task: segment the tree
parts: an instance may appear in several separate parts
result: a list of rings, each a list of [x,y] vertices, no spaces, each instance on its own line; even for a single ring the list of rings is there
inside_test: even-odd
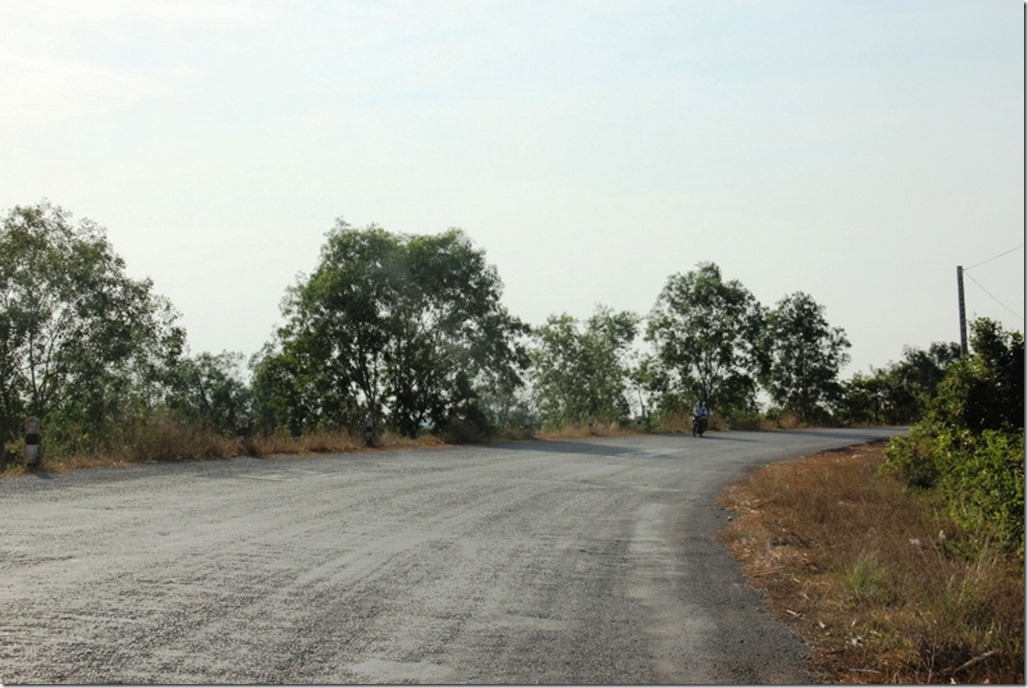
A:
[[[766,365],[762,377],[764,386],[775,402],[786,410],[795,412],[805,421],[822,420],[830,416],[830,405],[841,397],[842,388],[838,380],[839,370],[849,360],[846,351],[850,345],[842,328],[831,328],[824,316],[824,308],[808,294],[797,292],[780,300],[774,309],[768,313],[763,337]]]
[[[185,419],[223,434],[232,434],[237,430],[239,415],[250,412],[250,390],[245,382],[242,370],[242,354],[226,351],[217,355],[206,353],[180,360],[170,374],[167,405]]]
[[[979,434],[987,430],[1023,433],[1025,425],[1024,386],[1025,380],[1024,357],[1025,353],[1023,332],[1005,331],[999,323],[987,318],[978,318],[971,326],[971,344],[972,354],[951,364],[943,381],[939,384],[936,396],[929,407],[932,418],[954,429],[964,429]]]
[[[551,316],[544,325],[534,332],[535,345],[531,352],[533,389],[536,403],[549,426],[572,425],[615,422],[630,415],[626,393],[630,372],[626,357],[637,332],[638,317],[628,312],[617,313],[601,305],[582,328],[570,315]]]
[[[453,229],[437,235],[406,237],[400,262],[408,274],[392,315],[393,333],[386,353],[390,380],[386,390],[392,400],[392,422],[401,432],[413,436],[426,421],[440,427],[457,418],[483,423],[486,419],[480,404],[481,390],[521,386],[521,372],[529,364],[522,339],[530,329],[507,312],[500,302],[502,284],[494,267],[486,263],[484,252],[475,248],[464,233]]]
[[[858,373],[842,384],[842,394],[837,404],[837,415],[840,420],[849,423],[881,423],[896,424],[913,423],[921,420],[949,368],[960,356],[960,348],[956,342],[935,342],[926,350],[913,347],[904,347],[902,359],[898,362],[891,362],[883,368],[874,368],[869,375]]]
[[[329,234],[314,274],[288,289],[282,308],[288,322],[278,331],[276,344],[268,346],[255,366],[254,389],[265,428],[269,422],[286,425],[294,435],[313,428],[357,430],[368,420],[379,426],[382,418],[386,351],[393,336],[391,320],[404,270],[399,263],[400,240],[374,225],[358,232],[341,220]]]
[[[906,346],[903,351],[903,358],[897,363],[890,365],[886,370],[886,384],[888,389],[889,423],[908,423],[920,420],[930,401],[935,395],[950,365],[960,358],[960,346],[955,342],[944,343],[935,341],[927,350]]]
[[[1017,548],[1024,555],[1024,333],[1004,331],[996,321],[982,318],[972,323],[971,354],[950,363],[922,420],[914,426],[909,434],[891,439],[887,448],[885,469],[903,478],[911,487],[935,491],[942,506],[960,523],[979,532],[977,538],[995,540]]]
[[[848,380],[842,383],[841,396],[836,408],[836,415],[839,421],[845,424],[880,424],[886,422],[889,415],[889,382],[886,371],[882,369],[873,369],[870,374],[856,373]]]
[[[328,235],[315,273],[288,290],[283,309],[288,322],[277,332],[277,338],[254,363],[256,404],[262,424],[287,424],[294,433],[313,427],[358,429],[366,423],[388,425],[411,437],[428,424],[441,427],[458,418],[483,418],[477,401],[483,388],[521,385],[520,372],[528,363],[521,337],[528,329],[500,304],[502,285],[495,270],[459,229],[429,236],[394,235],[375,225],[359,230],[340,220]]]
[[[13,208],[4,218],[0,232],[0,428],[8,438],[17,433],[26,414],[41,417],[49,443],[88,447],[101,441],[112,421],[152,404],[163,389],[165,373],[180,354],[185,336],[168,301],[153,293],[151,281],[128,278],[122,258],[115,254],[102,229],[86,219],[73,227],[69,213],[45,201],[35,206]]]
[[[714,263],[699,263],[698,269],[685,274],[675,274],[668,279],[651,313],[646,338],[654,344],[655,352],[650,376],[659,384],[661,406],[665,411],[687,409],[692,402],[702,399],[712,408],[727,412],[752,409],[755,405],[760,353],[757,346],[764,319],[763,309],[750,292],[737,280],[724,281],[720,269]]]

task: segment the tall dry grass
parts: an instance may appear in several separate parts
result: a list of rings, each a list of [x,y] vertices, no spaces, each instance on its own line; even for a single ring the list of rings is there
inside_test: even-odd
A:
[[[740,558],[753,584],[767,593],[773,606],[812,646],[811,667],[829,683],[1024,683],[1024,559],[961,530],[893,479],[879,476],[883,445],[871,445],[768,466],[722,493],[722,505],[739,513],[723,534],[724,542]]]
[[[639,433],[635,430],[621,427],[618,422],[600,423],[578,425],[569,425],[554,429],[541,430],[534,433],[535,438],[546,440],[553,440],[576,439],[590,437],[625,436]]]
[[[94,467],[116,467],[144,463],[231,458],[241,456],[297,455],[327,453],[345,453],[374,450],[366,446],[363,437],[345,432],[309,432],[297,437],[286,434],[244,437],[226,437],[199,425],[185,421],[169,413],[156,413],[137,422],[123,425],[116,435],[109,437],[105,445],[91,450],[69,451],[47,447],[44,438],[43,467],[46,471],[57,472]],[[411,439],[394,433],[385,433],[376,439],[375,449],[389,449],[445,446],[444,440],[431,435]],[[23,464],[17,463],[0,469],[0,477],[22,474],[26,470]],[[24,455],[24,446],[22,442],[11,450],[16,456]]]

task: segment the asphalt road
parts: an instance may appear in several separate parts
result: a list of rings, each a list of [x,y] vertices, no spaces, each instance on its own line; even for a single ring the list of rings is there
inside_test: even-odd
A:
[[[0,481],[0,684],[28,683],[287,683],[579,684],[810,683],[802,668],[804,646],[767,612],[761,596],[745,584],[737,564],[715,539],[730,515],[715,504],[717,491],[759,464],[883,438],[896,430],[828,430],[766,433],[711,433],[703,439],[666,435],[300,457],[250,458],[31,475]]]

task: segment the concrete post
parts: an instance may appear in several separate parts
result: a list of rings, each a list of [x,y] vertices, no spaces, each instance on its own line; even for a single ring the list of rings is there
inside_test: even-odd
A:
[[[237,435],[241,437],[249,437],[251,433],[251,417],[247,414],[243,413],[238,415],[236,419],[237,431]]]
[[[38,468],[41,464],[41,428],[40,419],[36,417],[29,417],[25,423],[25,463],[28,468]]]

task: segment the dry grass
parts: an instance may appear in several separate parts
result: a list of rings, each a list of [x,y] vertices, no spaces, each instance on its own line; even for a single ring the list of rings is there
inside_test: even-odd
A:
[[[344,432],[314,432],[295,437],[284,435],[241,437],[225,437],[166,416],[155,416],[139,427],[126,429],[123,436],[115,439],[108,451],[54,456],[45,452],[43,466],[46,471],[58,473],[84,468],[121,467],[137,464],[191,460],[224,459],[241,456],[304,455],[324,453],[345,453],[419,447],[434,447],[447,446],[442,439],[429,435],[413,439],[387,432],[379,438],[375,449],[366,447],[363,438]],[[0,479],[25,473],[27,469],[23,465],[17,464],[0,469]],[[23,453],[23,446],[17,449],[17,454]]]
[[[257,456],[280,454],[285,455],[331,453],[344,453],[364,451],[374,451],[365,446],[363,438],[346,432],[310,432],[295,438],[286,434],[254,437],[239,441],[244,442],[247,454]],[[378,438],[376,449],[392,449],[418,447],[432,447],[445,446],[445,442],[435,436],[427,435],[414,439],[391,433],[386,433]]]
[[[768,594],[773,608],[811,646],[811,670],[829,683],[1024,683],[1024,559],[977,541],[937,515],[927,503],[907,493],[898,482],[877,476],[884,444],[873,444],[764,467],[747,480],[729,487],[721,496],[721,504],[739,513],[722,535],[724,543],[737,555],[754,586]]]
[[[606,424],[600,424],[568,426],[553,430],[543,430],[535,432],[533,437],[544,440],[553,440],[576,439],[590,437],[625,436],[638,434],[638,430],[631,428],[622,428],[617,422]]]

